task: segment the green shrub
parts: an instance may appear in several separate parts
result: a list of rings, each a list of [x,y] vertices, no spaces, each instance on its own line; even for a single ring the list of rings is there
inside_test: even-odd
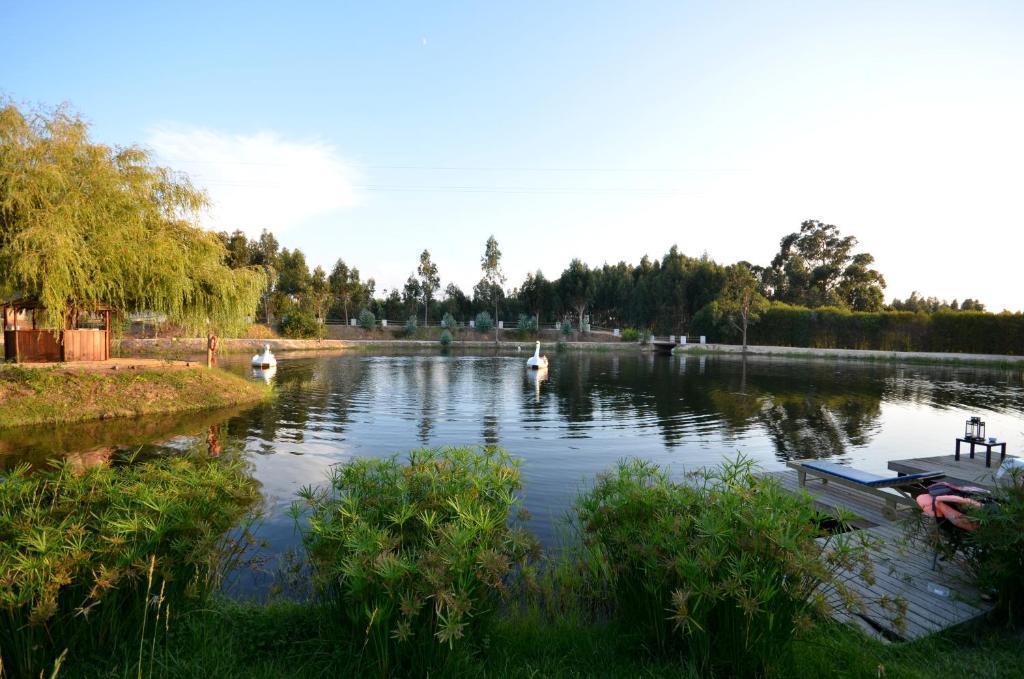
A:
[[[441,333],[439,341],[442,346],[449,346],[453,341],[453,337],[450,331],[446,328]]]
[[[414,668],[421,674],[426,664],[444,660],[449,650],[475,645],[508,588],[507,581],[515,568],[525,568],[538,549],[530,533],[509,526],[509,517],[518,502],[516,494],[521,485],[517,463],[501,450],[462,448],[412,451],[404,464],[397,459],[357,459],[334,469],[328,490],[301,492],[312,510],[304,537],[318,592],[346,618],[352,633],[364,639],[382,674]]]
[[[165,626],[168,605],[179,611],[203,604],[219,584],[225,549],[224,534],[257,499],[257,491],[242,462],[173,457],[115,467],[103,465],[83,469],[66,460],[45,471],[23,465],[0,475],[0,648],[4,669],[11,676],[35,676],[49,670],[58,654],[68,648],[71,655],[137,642],[162,612],[161,628]]]
[[[414,337],[417,332],[417,318],[414,316],[410,316],[407,320],[404,326],[404,334],[408,337]]]
[[[568,336],[572,334],[573,330],[571,321],[567,320],[563,320],[560,325],[560,330],[564,336]]]
[[[475,319],[475,328],[482,332],[488,332],[494,328],[494,322],[490,314],[487,311],[483,311],[478,313]]]
[[[536,333],[538,329],[536,318],[532,315],[520,314],[518,318],[517,329],[518,333],[523,336]]]
[[[994,490],[994,502],[986,503],[979,511],[972,513],[979,526],[969,537],[973,549],[967,550],[980,587],[996,593],[1000,610],[1013,622],[1024,619],[1024,512],[1024,475],[1017,469]]]
[[[458,327],[458,323],[453,315],[449,312],[445,312],[442,318],[440,323],[441,327],[452,330],[456,329]]]
[[[622,340],[626,342],[637,342],[640,337],[640,333],[637,329],[633,328],[625,328],[622,333]]]
[[[324,327],[311,313],[300,310],[294,310],[285,315],[281,322],[280,331],[283,336],[288,338],[301,339],[322,338],[325,333]]]
[[[366,330],[373,330],[376,326],[376,319],[373,313],[365,308],[360,311],[358,318],[358,323],[360,327]]]
[[[624,634],[639,635],[638,641],[650,649],[681,651],[707,673],[721,672],[730,676],[759,676],[770,670],[788,667],[794,640],[830,610],[826,594],[836,594],[835,600],[854,606],[857,600],[837,575],[838,569],[869,569],[867,554],[850,540],[824,535],[819,528],[821,518],[809,497],[790,494],[771,478],[754,476],[751,461],[741,458],[692,476],[687,483],[674,483],[656,465],[636,460],[621,463],[612,472],[599,476],[594,488],[576,501],[578,528],[595,572],[604,574],[609,582],[614,618]]]

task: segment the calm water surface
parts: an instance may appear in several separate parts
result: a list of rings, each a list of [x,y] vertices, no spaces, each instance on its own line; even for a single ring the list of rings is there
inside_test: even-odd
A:
[[[214,433],[223,455],[244,455],[262,488],[266,515],[258,530],[270,562],[298,541],[294,525],[286,511],[299,487],[323,482],[330,466],[358,456],[384,456],[422,446],[494,444],[522,459],[525,503],[532,515],[531,528],[549,545],[556,543],[560,522],[578,489],[621,457],[638,456],[667,466],[675,472],[711,464],[739,451],[754,457],[764,469],[780,469],[788,459],[817,457],[849,462],[868,471],[885,472],[888,459],[949,453],[968,416],[981,415],[991,434],[1008,441],[1010,453],[1020,453],[1024,439],[1024,388],[1020,371],[758,358],[745,361],[729,357],[664,357],[626,353],[555,354],[546,376],[525,370],[526,352],[512,355],[349,355],[282,360],[272,379],[278,397],[271,403],[248,409],[85,425],[0,431],[0,468],[22,459],[41,460],[56,454],[71,454],[86,463],[107,458],[113,450],[142,448],[144,455],[207,449],[209,434]],[[259,592],[273,576],[255,573],[235,586],[242,592]],[[249,366],[239,362],[228,368],[250,376]]]

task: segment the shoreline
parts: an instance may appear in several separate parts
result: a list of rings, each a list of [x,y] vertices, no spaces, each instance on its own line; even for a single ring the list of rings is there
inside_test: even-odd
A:
[[[874,350],[765,346],[747,345],[746,356],[814,360],[840,360],[866,362],[882,362],[927,365],[980,366],[1010,368],[1024,368],[1024,356],[983,354],[954,354],[934,352],[905,352]],[[707,344],[705,345],[688,345],[674,349],[673,354],[712,355],[727,355],[741,357],[745,353],[740,345]]]
[[[1024,356],[981,354],[955,354],[932,352],[903,352],[876,350],[748,345],[746,356],[811,360],[835,360],[902,363],[924,365],[958,365],[1012,368],[1024,368]],[[287,354],[304,353],[312,355],[395,349],[441,349],[437,340],[384,339],[308,340],[275,338],[263,339],[224,338],[221,342],[220,354],[225,355],[256,353],[267,343],[275,353]],[[206,342],[204,338],[148,339],[129,338],[115,341],[114,349],[124,357],[144,357],[176,355],[180,358],[205,354]],[[547,341],[541,340],[542,351],[554,352],[560,347],[575,351],[613,352],[651,352],[650,345],[622,341],[610,342]],[[493,341],[471,340],[455,340],[447,349],[472,349],[527,350],[535,340],[503,340],[496,345]],[[739,345],[713,344],[690,344],[674,348],[674,354],[743,356],[744,352]]]
[[[137,361],[120,359],[131,367],[92,365],[87,367],[39,365],[30,368],[14,365],[0,366],[0,430],[32,426],[134,418],[147,415],[184,413],[255,404],[270,398],[273,392],[270,386],[217,369],[211,370],[195,365],[174,365],[157,367],[150,362],[134,365]]]

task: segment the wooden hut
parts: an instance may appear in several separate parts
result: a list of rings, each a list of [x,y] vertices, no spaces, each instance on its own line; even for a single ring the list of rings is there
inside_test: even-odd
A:
[[[111,311],[109,307],[102,306],[90,313],[72,312],[60,328],[38,326],[49,324],[44,309],[36,300],[29,298],[16,298],[2,302],[3,322],[4,355],[5,361],[26,362],[86,361],[102,361],[110,359],[110,337]]]

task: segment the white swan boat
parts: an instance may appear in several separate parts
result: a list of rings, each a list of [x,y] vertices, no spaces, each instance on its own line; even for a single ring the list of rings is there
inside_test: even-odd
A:
[[[250,364],[254,367],[265,369],[276,367],[277,363],[276,359],[271,350],[269,344],[266,344],[262,354],[258,353],[253,356]]]
[[[534,355],[527,360],[527,367],[530,369],[546,369],[548,366],[548,360],[546,356],[540,356],[540,344],[538,340],[536,343]]]

